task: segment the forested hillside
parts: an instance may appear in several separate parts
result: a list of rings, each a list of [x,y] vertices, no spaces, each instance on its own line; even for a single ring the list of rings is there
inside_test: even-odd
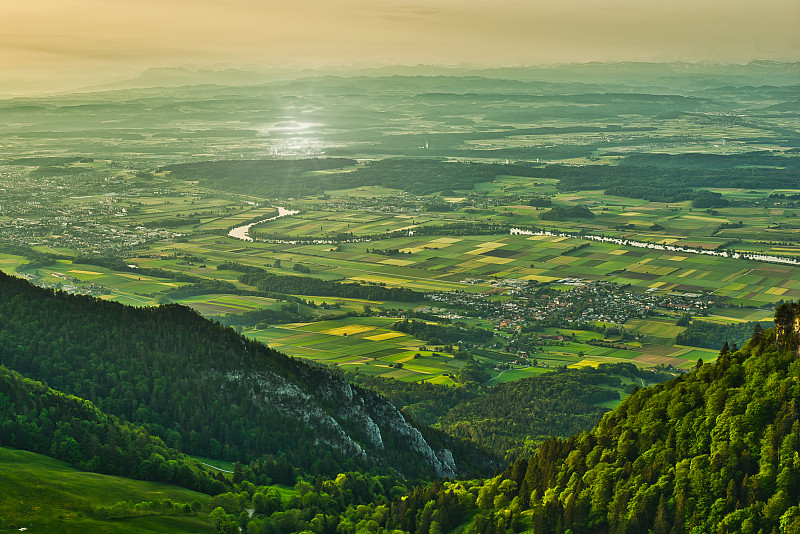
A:
[[[41,453],[64,461],[82,470],[117,475],[144,480],[167,482],[205,493],[215,494],[226,490],[224,480],[217,479],[196,461],[166,446],[162,440],[149,434],[146,430],[103,413],[88,401],[56,391],[0,366],[0,445]]]
[[[666,383],[637,391],[601,420],[596,427],[566,440],[552,439],[541,446],[533,456],[515,462],[500,475],[483,483],[467,482],[417,488],[405,499],[395,502],[383,525],[416,533],[446,532],[467,521],[466,533],[520,532],[532,529],[536,534],[571,533],[793,533],[800,532],[800,325],[800,305],[784,304],[776,312],[776,328],[765,332],[757,326],[751,338],[739,352],[723,352],[715,364],[698,363],[694,371]]]
[[[776,310],[774,331],[755,326],[752,338],[736,353],[724,348],[715,364],[698,363],[692,371],[668,382],[634,392],[590,430],[566,439],[548,439],[532,456],[515,461],[499,476],[483,481],[440,482],[414,489],[402,499],[403,486],[382,487],[375,479],[353,474],[297,484],[298,498],[270,508],[248,482],[294,481],[290,464],[301,468],[305,476],[332,475],[351,465],[358,470],[393,467],[401,473],[455,475],[482,464],[477,450],[430,429],[413,427],[383,397],[349,384],[326,369],[312,368],[268,349],[177,305],[140,309],[36,288],[19,279],[0,274],[0,342],[2,363],[68,392],[88,397],[119,419],[105,415],[89,403],[3,370],[0,395],[1,443],[46,452],[84,468],[173,481],[215,493],[225,487],[168,446],[205,454],[211,451],[234,458],[254,459],[232,492],[219,497],[210,518],[217,525],[251,524],[261,532],[292,532],[301,527],[317,532],[487,532],[584,533],[797,532],[800,527],[800,305],[786,303]],[[550,386],[541,377],[497,388],[496,393],[459,404],[453,419],[489,425],[487,433],[504,440],[503,427],[530,426],[523,412],[530,411],[539,420],[549,409],[532,410]],[[602,401],[609,393],[593,386],[620,386],[598,372],[566,373],[586,395],[580,402]],[[260,510],[251,519],[240,515],[248,505]],[[144,423],[145,432],[125,423],[126,419]],[[147,435],[148,430],[165,438],[166,444]],[[444,446],[453,447],[455,463]],[[526,398],[529,408],[518,408]]]
[[[676,336],[676,343],[686,345],[717,349],[727,343],[731,346],[743,345],[750,337],[757,323],[762,329],[768,327],[767,323],[748,322],[744,323],[715,323],[695,319],[687,326],[686,330]]]
[[[452,436],[480,443],[508,462],[533,453],[538,445],[553,436],[565,438],[591,427],[610,409],[606,403],[617,401],[633,388],[632,380],[654,382],[668,380],[672,375],[643,370],[630,363],[617,363],[576,369],[560,368],[536,377],[525,378],[488,387],[471,381],[457,388],[427,383],[412,383],[372,376],[349,373],[345,376],[352,382],[372,389],[382,394],[418,422],[435,426]]]
[[[238,335],[233,330],[205,320],[190,309],[174,305],[151,308],[131,308],[116,303],[37,288],[20,279],[0,274],[0,363],[31,378],[47,382],[53,388],[91,401],[105,412],[142,425],[172,448],[209,457],[248,461],[270,455],[312,474],[335,474],[342,469],[392,468],[408,476],[454,476],[475,469],[491,469],[489,460],[472,445],[461,444],[441,434],[425,431],[425,437],[392,405],[377,394],[351,385],[328,369],[312,367]]]

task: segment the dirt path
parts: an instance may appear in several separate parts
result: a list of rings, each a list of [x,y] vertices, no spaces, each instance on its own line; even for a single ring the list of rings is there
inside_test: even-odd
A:
[[[201,461],[200,463],[203,465],[207,466],[222,472],[227,473],[233,474],[234,473],[233,471],[225,470],[215,466]]]

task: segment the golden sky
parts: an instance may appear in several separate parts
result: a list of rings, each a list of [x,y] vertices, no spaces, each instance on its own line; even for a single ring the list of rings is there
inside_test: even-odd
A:
[[[0,2],[0,68],[8,81],[40,82],[46,86],[72,79],[73,85],[130,76],[145,68],[173,65],[216,65],[297,66],[397,64],[531,65],[564,62],[635,60],[746,62],[756,58],[798,61],[800,54],[800,0],[547,0],[432,0],[427,2],[384,0],[9,0]]]

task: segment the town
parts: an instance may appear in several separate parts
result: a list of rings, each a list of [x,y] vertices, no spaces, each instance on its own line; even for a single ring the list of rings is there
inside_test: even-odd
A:
[[[484,318],[492,322],[497,330],[505,332],[524,331],[535,327],[550,326],[569,328],[589,329],[593,323],[606,323],[622,325],[632,319],[658,316],[673,317],[678,313],[686,312],[698,316],[706,315],[715,302],[712,296],[694,293],[658,292],[653,291],[635,292],[615,282],[597,281],[587,281],[576,278],[565,278],[552,283],[543,284],[530,281],[510,280],[491,280],[494,289],[481,293],[470,293],[459,291],[430,293],[427,298],[462,311],[472,317]],[[485,281],[473,278],[472,283],[480,283]]]

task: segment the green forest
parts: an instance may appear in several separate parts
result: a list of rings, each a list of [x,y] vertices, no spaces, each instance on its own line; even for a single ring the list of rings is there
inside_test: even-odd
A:
[[[448,525],[459,524],[472,517],[464,532],[522,532],[532,528],[535,533],[654,532],[795,533],[800,529],[800,418],[798,403],[800,395],[800,333],[795,326],[800,316],[800,306],[785,304],[776,311],[776,328],[765,332],[757,325],[751,339],[737,352],[723,351],[715,364],[698,363],[692,371],[672,381],[634,392],[591,429],[564,440],[555,438],[542,445],[532,456],[515,461],[500,475],[485,482],[475,491],[465,492],[459,488],[420,487],[399,505],[393,519],[405,530],[416,533],[443,530],[436,518],[447,518]],[[445,504],[450,493],[459,498],[457,506]]]
[[[797,407],[800,384],[800,361],[797,356],[800,336],[792,324],[800,315],[798,305],[784,305],[776,315],[777,328],[766,332],[758,328],[740,351],[722,353],[716,365],[699,362],[693,370],[677,379],[632,393],[618,408],[606,414],[594,428],[565,439],[552,438],[541,445],[532,455],[520,458],[489,479],[440,480],[416,486],[390,477],[341,472],[335,479],[316,478],[297,482],[294,495],[282,498],[271,487],[259,485],[251,468],[236,467],[233,490],[216,496],[209,503],[209,519],[218,532],[290,533],[294,532],[335,533],[543,532],[547,533],[676,532],[794,533],[800,528],[800,424]]]
[[[0,412],[0,532],[307,534],[800,534],[800,121],[798,63],[757,60],[746,64],[614,62],[516,67],[355,66],[295,71],[282,61],[262,71],[206,66],[173,68],[165,65],[115,81],[97,69],[80,91],[53,93],[46,72],[32,88],[0,97]],[[439,19],[462,24],[448,12],[402,6],[379,19],[383,25]],[[726,27],[725,32],[752,48],[751,35]],[[718,6],[713,23],[730,19],[730,6]],[[355,35],[328,24],[343,44]],[[98,65],[111,57],[103,51],[91,60]]]
[[[239,276],[239,282],[251,286],[264,293],[277,293],[307,295],[330,296],[371,300],[386,300],[404,302],[413,302],[423,300],[424,295],[417,291],[401,287],[386,287],[381,285],[337,282],[308,277],[287,275],[279,275],[268,273],[248,272]]]
[[[205,493],[216,494],[226,490],[225,478],[217,479],[199,463],[165,444],[162,439],[151,435],[145,428],[122,421],[116,416],[103,413],[89,401],[51,389],[41,383],[24,378],[20,374],[0,366],[0,444],[43,454],[62,460],[82,470],[122,476],[144,480],[167,482]]]
[[[757,323],[761,328],[768,328],[767,323],[748,322],[723,324],[695,319],[689,323],[685,330],[676,337],[676,343],[707,348],[717,349],[726,344],[733,347],[744,344],[750,337]]]
[[[478,183],[492,181],[499,175],[559,179],[558,188],[564,191],[579,191],[588,183],[608,194],[668,203],[706,198],[695,207],[704,208],[722,206],[723,199],[699,188],[709,187],[778,188],[792,187],[796,184],[797,158],[788,158],[762,151],[730,155],[690,153],[673,155],[644,153],[627,155],[616,165],[573,166],[569,165],[520,163],[516,164],[459,163],[433,159],[381,159],[356,167],[356,160],[342,158],[283,160],[210,161],[169,165],[155,170],[181,180],[197,180],[203,186],[224,191],[274,198],[283,198],[322,193],[327,190],[344,189],[377,185],[418,195],[427,195],[443,191],[470,190]],[[321,174],[313,171],[339,171]],[[716,204],[706,199],[717,197]]]
[[[0,273],[0,363],[32,379],[43,381],[54,389],[92,402],[102,411],[144,427],[150,434],[159,436],[168,447],[202,456],[248,462],[266,457],[285,461],[307,473],[334,475],[342,469],[371,469],[396,470],[409,476],[430,476],[435,473],[482,472],[491,469],[491,456],[482,461],[479,447],[461,443],[442,434],[429,434],[430,443],[385,400],[349,384],[329,371],[285,356],[202,317],[190,309],[175,305],[136,309],[112,302],[37,288],[22,280]],[[465,456],[445,465],[434,452],[445,448]],[[375,435],[364,434],[367,426]]]
[[[460,477],[432,482],[401,480],[403,471],[428,478],[434,473],[400,445],[401,438],[381,429],[385,445],[393,438],[396,446],[360,460],[311,442],[309,432],[288,419],[257,409],[236,388],[202,369],[248,369],[253,373],[279,373],[307,389],[305,404],[316,386],[330,388],[335,375],[280,355],[175,305],[136,310],[112,303],[35,288],[24,281],[4,275],[0,278],[3,362],[0,396],[0,444],[52,455],[84,470],[169,482],[216,496],[207,505],[208,519],[219,533],[241,527],[248,532],[522,532],[549,533],[796,532],[800,525],[800,359],[799,305],[786,303],[776,310],[774,330],[755,325],[750,339],[737,351],[724,346],[716,363],[698,365],[677,378],[634,392],[608,413],[598,403],[618,399],[623,377],[636,378],[644,372],[629,364],[569,370],[503,384],[487,391],[475,386],[456,388],[354,376],[364,389],[352,389],[361,399],[389,399],[440,429],[417,426],[426,442],[448,447],[459,462],[476,469],[491,456],[457,437],[481,443],[513,461],[491,478]],[[237,460],[232,479],[213,473],[178,450]],[[114,514],[136,513],[122,506],[95,513],[113,520]],[[276,483],[295,487],[291,496],[282,496],[270,486]],[[216,390],[223,403],[196,395],[205,390]],[[47,385],[25,378],[8,367],[47,381]],[[94,362],[89,366],[69,366],[77,358]],[[496,461],[482,466],[483,472],[502,466]]]

